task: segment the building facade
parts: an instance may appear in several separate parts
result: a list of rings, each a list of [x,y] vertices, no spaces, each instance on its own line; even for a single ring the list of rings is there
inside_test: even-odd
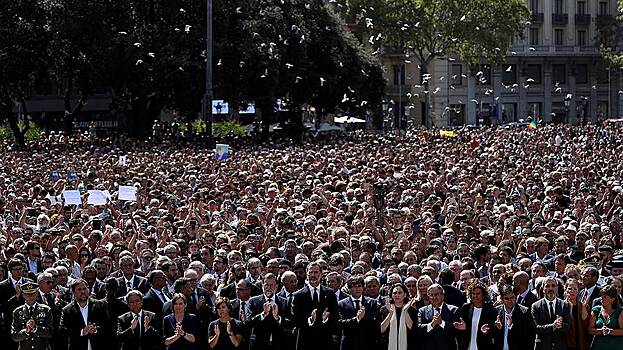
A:
[[[617,13],[617,0],[526,0],[531,13],[531,18],[526,27],[523,39],[517,39],[509,51],[505,63],[492,67],[485,64],[471,67],[452,57],[444,57],[436,60],[431,71],[431,90],[433,103],[430,107],[435,125],[440,126],[486,123],[505,123],[533,117],[546,122],[565,122],[576,123],[623,115],[623,94],[619,94],[622,83],[618,69],[610,71],[601,58],[598,41],[600,25],[612,21]]]

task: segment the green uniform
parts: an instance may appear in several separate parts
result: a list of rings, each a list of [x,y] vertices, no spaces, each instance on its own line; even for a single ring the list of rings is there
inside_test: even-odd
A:
[[[13,320],[11,328],[11,335],[13,340],[19,344],[19,350],[49,350],[49,340],[52,336],[53,324],[53,317],[51,309],[47,305],[36,303],[32,305],[33,311],[31,312],[29,306],[26,304],[19,306],[13,313]],[[28,331],[26,326],[30,318],[34,320],[36,325],[33,330]]]

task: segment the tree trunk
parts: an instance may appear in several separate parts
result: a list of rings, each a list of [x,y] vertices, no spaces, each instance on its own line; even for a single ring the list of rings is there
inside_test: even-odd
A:
[[[422,124],[428,128],[432,128],[432,119],[429,113],[429,108],[432,104],[432,93],[429,88],[430,88],[429,79],[424,82],[424,91],[427,91],[422,112]],[[428,62],[422,62],[420,65],[421,75],[424,76],[428,71]]]
[[[3,110],[2,113],[9,117],[8,118],[9,126],[13,133],[16,143],[19,148],[25,148],[25,136],[24,138],[25,133],[28,129],[27,125],[23,132],[19,129],[18,122],[18,117],[17,113],[13,113],[11,106],[8,107]]]

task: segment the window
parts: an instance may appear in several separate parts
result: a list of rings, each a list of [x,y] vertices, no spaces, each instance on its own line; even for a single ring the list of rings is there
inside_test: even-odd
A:
[[[396,85],[404,85],[406,81],[405,70],[405,65],[394,65],[392,66],[393,72],[393,84]]]
[[[455,86],[461,86],[462,84],[462,65],[460,64],[452,64],[452,71],[451,73],[452,77],[451,84]]]
[[[517,118],[516,110],[517,108],[517,104],[515,103],[506,103],[502,104],[502,113],[501,117],[503,122],[511,122],[516,120]]]
[[[555,0],[554,5],[554,14],[563,14],[563,0]]]
[[[539,45],[539,28],[530,28],[530,38],[529,36],[531,46],[535,46]]]
[[[578,30],[577,33],[577,39],[576,37],[577,42],[577,46],[586,46],[586,31],[584,30]]]
[[[539,13],[539,0],[530,0],[530,9],[532,13],[532,14]]]
[[[489,65],[481,65],[477,66],[477,73],[478,71],[476,78],[477,80],[477,85],[490,85],[491,83],[491,70]]]
[[[539,64],[528,64],[527,67],[526,71],[527,75],[527,79],[531,79],[534,80],[527,83],[529,84],[541,84],[542,82],[541,65]]]
[[[586,64],[576,64],[575,69],[576,84],[587,84],[588,80],[588,68]]]
[[[532,102],[534,103],[529,103],[529,115],[532,117],[537,118],[537,120],[541,120],[542,119],[541,112],[541,103],[539,102]]]
[[[517,82],[517,66],[513,64],[509,64],[511,65],[503,65],[502,83],[505,85],[509,85],[516,84]]]
[[[564,30],[562,29],[555,29],[554,33],[555,35],[555,45],[558,46],[563,46],[564,44]]]
[[[585,15],[586,13],[586,5],[585,1],[578,1],[577,4],[577,8],[576,13],[579,15]]]
[[[602,2],[604,1],[600,2],[599,3],[599,15],[604,16],[609,14],[608,7],[608,2]]]
[[[553,64],[552,67],[552,84],[560,83],[561,84],[566,84],[566,68],[565,64]]]

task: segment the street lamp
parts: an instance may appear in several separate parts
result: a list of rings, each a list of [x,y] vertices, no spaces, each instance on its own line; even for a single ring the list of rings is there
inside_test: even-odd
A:
[[[207,0],[206,29],[206,67],[205,88],[205,92],[203,100],[203,118],[206,122],[208,148],[213,148],[213,142],[212,127],[213,121],[212,109],[213,89],[213,79],[212,60],[213,56],[212,43],[213,38],[212,35],[212,19],[213,15],[212,0]]]

